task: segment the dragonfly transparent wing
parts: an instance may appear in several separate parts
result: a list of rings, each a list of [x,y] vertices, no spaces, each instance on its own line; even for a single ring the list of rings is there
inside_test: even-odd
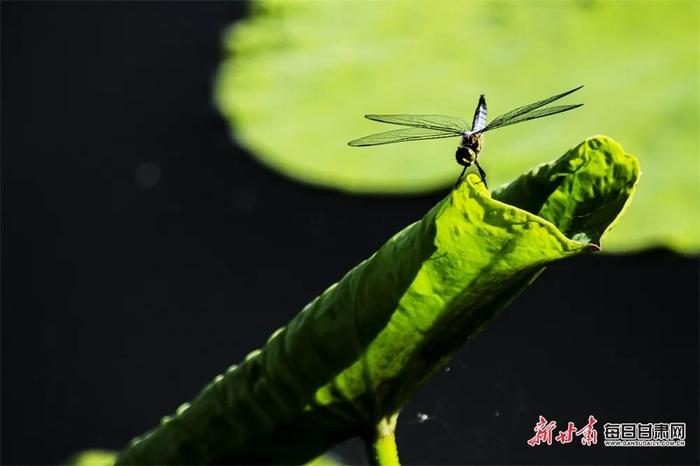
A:
[[[358,139],[349,142],[348,145],[357,147],[396,143],[410,141],[436,139],[461,136],[461,132],[428,129],[422,128],[406,128],[402,129],[394,130],[374,134]]]
[[[478,104],[475,110],[471,131],[472,132],[478,132],[482,130],[486,127],[487,115],[487,108],[485,98],[483,94],[480,97]]]
[[[460,118],[442,115],[420,115],[400,114],[382,115],[370,114],[364,116],[371,120],[397,125],[406,126],[459,133],[463,133],[466,129],[466,122]]]
[[[525,106],[519,107],[511,111],[499,116],[489,123],[482,131],[483,132],[500,127],[507,126],[516,122],[527,121],[519,118],[550,103],[562,98],[582,88],[584,86],[580,86],[576,88],[557,95],[552,96],[545,99]],[[568,107],[568,109],[546,114],[540,115],[534,118],[536,118],[572,109]],[[517,121],[512,122],[512,121],[517,119]]]
[[[574,105],[568,105],[556,106],[543,109],[539,109],[517,117],[497,123],[492,123],[488,125],[484,131],[488,131],[494,129],[526,121],[564,112],[577,108],[584,104],[576,104]]]

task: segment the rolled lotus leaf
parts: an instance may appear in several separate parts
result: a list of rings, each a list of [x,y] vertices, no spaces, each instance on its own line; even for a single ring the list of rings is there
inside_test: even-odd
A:
[[[583,142],[556,161],[533,169],[491,195],[477,176],[471,175],[421,218],[389,239],[382,247],[306,306],[287,326],[273,333],[263,349],[252,352],[241,364],[216,377],[191,403],[182,405],[173,416],[164,417],[159,427],[132,441],[119,457],[118,464],[304,463],[351,436],[376,437],[378,429],[392,436],[395,417],[419,386],[446,364],[451,354],[474,337],[552,262],[595,250],[631,200],[639,175],[638,161],[607,137],[594,137]]]

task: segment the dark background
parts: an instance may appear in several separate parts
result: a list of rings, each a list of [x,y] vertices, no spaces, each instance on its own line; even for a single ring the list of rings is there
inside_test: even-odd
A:
[[[446,193],[401,198],[353,196],[300,185],[263,168],[230,140],[226,126],[211,104],[211,83],[219,59],[222,28],[248,12],[246,3],[2,3],[2,209],[3,213],[2,400],[2,462],[6,464],[51,464],[88,447],[119,448],[194,395],[209,380],[256,347],[314,297],[404,226],[419,217]],[[698,462],[698,356],[699,262],[659,249],[630,256],[590,255],[554,265],[442,373],[421,391],[401,415],[398,431],[399,448],[404,464],[519,463],[673,464]],[[581,426],[590,413],[603,422],[686,421],[688,425],[686,448],[586,448],[579,445],[526,446],[539,413],[563,426],[570,420]],[[339,449],[347,462],[365,461],[358,442],[349,442]],[[431,416],[425,423],[416,422],[418,412]]]

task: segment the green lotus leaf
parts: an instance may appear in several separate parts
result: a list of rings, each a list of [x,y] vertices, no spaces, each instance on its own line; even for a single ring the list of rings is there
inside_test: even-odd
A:
[[[230,123],[234,137],[264,164],[296,180],[351,192],[366,193],[416,193],[452,186],[460,169],[453,161],[458,140],[447,139],[362,148],[347,147],[346,142],[372,133],[400,128],[363,119],[364,113],[438,113],[470,120],[480,93],[486,94],[490,117],[582,84],[586,87],[561,103],[585,103],[581,109],[487,133],[481,159],[493,187],[505,182],[541,160],[542,153],[553,153],[588,135],[604,132],[629,142],[628,150],[639,155],[645,168],[645,182],[633,209],[629,212],[620,235],[611,238],[605,250],[616,252],[662,245],[687,253],[700,251],[700,216],[696,207],[700,194],[698,170],[698,85],[700,64],[697,44],[700,4],[696,2],[524,2],[510,1],[488,2],[290,2],[275,0],[255,0],[250,18],[235,24],[224,38],[228,57],[221,65],[216,84],[216,103]]]
[[[114,465],[117,459],[117,452],[106,450],[85,450],[75,455],[63,463],[67,466],[110,466]],[[329,455],[322,455],[305,464],[308,466],[342,466],[343,464],[333,456]]]
[[[66,466],[112,466],[117,460],[117,452],[108,450],[85,450],[75,455],[65,462]],[[305,464],[307,466],[342,466],[342,463],[332,455],[322,455]]]
[[[106,450],[93,449],[95,450],[85,450],[75,455],[63,463],[65,466],[110,466],[114,464],[117,458],[117,452]]]
[[[393,430],[396,417],[411,395],[465,343],[471,340],[552,262],[599,249],[603,238],[629,203],[640,173],[637,160],[609,138],[597,137],[585,141],[554,162],[533,169],[491,195],[473,173],[422,218],[393,236],[376,252],[306,306],[287,326],[273,333],[263,349],[252,352],[245,360],[214,379],[194,400],[163,419],[161,425],[134,441],[121,453],[119,464],[143,464],[302,463],[320,454],[340,441],[358,435],[375,441],[377,460],[388,465],[395,456]]]

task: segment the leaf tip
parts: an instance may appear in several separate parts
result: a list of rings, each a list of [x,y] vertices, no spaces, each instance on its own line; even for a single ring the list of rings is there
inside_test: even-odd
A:
[[[478,193],[488,196],[486,197],[491,197],[490,192],[483,181],[478,175],[474,174],[468,174],[465,181],[468,181],[469,185],[475,189]]]

